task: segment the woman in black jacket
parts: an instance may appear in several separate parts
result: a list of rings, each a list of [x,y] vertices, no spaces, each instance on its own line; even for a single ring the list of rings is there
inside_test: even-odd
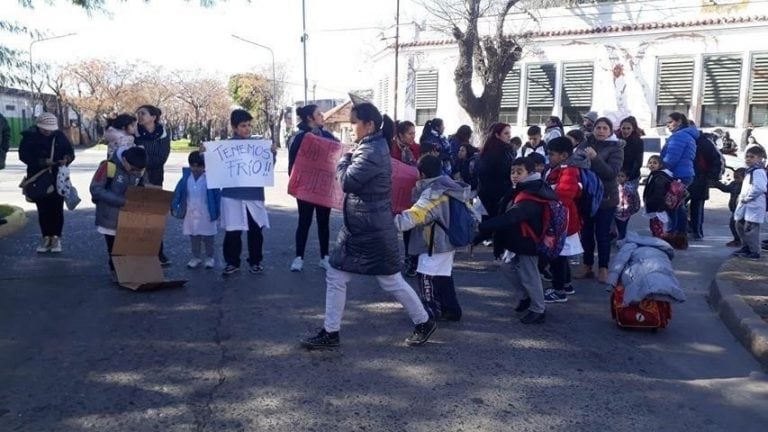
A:
[[[162,187],[164,179],[164,166],[168,159],[170,152],[170,137],[164,127],[160,120],[162,112],[159,108],[151,105],[142,105],[136,111],[138,122],[137,135],[134,141],[135,145],[143,147],[147,155],[147,160],[145,184]]]
[[[401,260],[391,202],[392,194],[390,144],[394,134],[394,123],[386,116],[382,116],[376,107],[368,102],[352,107],[350,122],[354,125],[359,144],[353,152],[344,154],[337,167],[337,176],[344,193],[343,222],[330,262],[331,267],[326,273],[326,302],[324,327],[317,335],[303,340],[300,344],[307,349],[338,347],[340,342],[339,333],[343,313],[345,306],[347,285],[353,274],[374,275],[381,288],[393,294],[406,310],[415,326],[413,334],[405,340],[408,345],[419,345],[425,343],[436,329],[437,325],[429,316],[417,295],[400,273]]]
[[[624,159],[621,171],[627,173],[627,181],[632,182],[637,186],[640,178],[644,155],[644,144],[642,138],[643,132],[638,126],[635,117],[631,116],[622,120],[620,124],[620,130],[621,136],[625,142],[624,151]]]
[[[488,215],[482,218],[486,220],[499,214],[499,202],[511,186],[510,173],[511,165],[514,155],[510,149],[509,143],[511,139],[511,128],[509,124],[503,123],[496,123],[490,131],[480,151],[480,157],[476,164],[476,171],[478,184],[477,189],[479,198]]]
[[[297,199],[299,219],[295,235],[296,256],[293,261],[290,268],[291,272],[300,272],[303,268],[303,260],[310,227],[311,227],[313,213],[316,213],[318,235],[321,255],[319,266],[326,270],[330,267],[329,260],[330,213],[332,209]],[[337,141],[333,134],[323,128],[324,124],[324,118],[317,105],[309,105],[295,109],[297,114],[301,121],[298,125],[299,130],[289,144],[289,157],[288,174],[290,175],[305,136],[311,134]]]
[[[61,239],[64,221],[63,210],[64,198],[57,192],[55,186],[59,166],[68,166],[75,158],[74,150],[66,135],[59,130],[57,117],[50,113],[42,113],[36,120],[36,126],[22,132],[22,138],[19,149],[19,157],[22,162],[27,165],[27,179],[44,170],[50,168],[50,172],[45,173],[53,188],[51,192],[35,201],[38,213],[38,220],[42,235],[41,243],[36,249],[39,254],[49,252],[60,253],[62,249]]]

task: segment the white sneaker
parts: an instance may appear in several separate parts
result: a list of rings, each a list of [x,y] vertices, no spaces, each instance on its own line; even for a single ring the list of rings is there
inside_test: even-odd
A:
[[[207,258],[204,263],[205,268],[208,269],[213,269],[215,266],[215,259],[211,257],[212,258]]]
[[[55,253],[61,253],[62,251],[62,242],[60,237],[56,236],[52,236],[51,238],[50,247],[50,252]]]
[[[320,267],[327,271],[331,268],[329,261],[329,256],[324,256],[319,262],[319,267]]]
[[[302,258],[298,256],[294,258],[290,267],[290,271],[293,272],[301,272],[303,268],[303,260]]]
[[[37,253],[46,253],[50,251],[51,241],[51,237],[45,237],[42,238],[40,243],[36,250]]]
[[[187,267],[191,269],[193,269],[197,268],[202,264],[202,260],[198,258],[193,258],[187,263]]]

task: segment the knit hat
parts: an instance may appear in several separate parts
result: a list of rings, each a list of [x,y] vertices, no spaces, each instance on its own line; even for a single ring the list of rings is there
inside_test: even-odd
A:
[[[41,129],[49,131],[54,131],[58,130],[58,122],[56,117],[53,113],[44,112],[37,117],[36,122],[36,126]]]
[[[594,124],[598,118],[598,113],[594,111],[591,111],[586,114],[582,117],[588,119]]]

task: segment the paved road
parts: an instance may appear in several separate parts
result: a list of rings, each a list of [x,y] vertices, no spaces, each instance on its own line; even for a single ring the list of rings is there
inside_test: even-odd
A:
[[[213,272],[184,270],[188,249],[179,221],[171,221],[165,243],[175,264],[168,273],[191,280],[184,289],[138,294],[110,285],[102,238],[94,231],[92,205],[66,214],[64,254],[38,258],[32,251],[38,238],[34,215],[25,229],[0,243],[0,430],[17,431],[363,431],[540,431],[634,431],[638,430],[763,431],[768,423],[768,380],[748,353],[738,344],[706,304],[705,295],[715,271],[727,252],[725,197],[717,191],[708,214],[707,240],[678,255],[675,264],[690,301],[675,307],[671,328],[656,334],[617,330],[610,320],[606,292],[591,283],[577,285],[578,292],[568,304],[551,306],[546,325],[529,327],[516,322],[505,281],[487,260],[488,252],[477,253],[474,261],[461,254],[455,276],[466,315],[461,323],[443,324],[427,346],[409,349],[401,343],[412,328],[404,312],[367,277],[352,282],[340,349],[329,352],[304,352],[296,342],[321,324],[324,299],[323,272],[314,266],[318,251],[313,232],[305,272],[297,275],[286,270],[293,255],[294,203],[285,194],[285,154],[280,154],[279,185],[267,193],[273,227],[266,235],[266,275],[241,275],[226,281]],[[11,154],[11,168],[0,172],[0,202],[18,201],[17,185],[21,170]],[[88,178],[102,156],[81,152],[74,167],[74,182],[86,196]],[[185,156],[173,154],[167,188],[174,185]],[[341,218],[333,216],[334,232]]]

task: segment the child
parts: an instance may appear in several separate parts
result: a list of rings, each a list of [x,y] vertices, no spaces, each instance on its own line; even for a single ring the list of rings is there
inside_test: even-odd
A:
[[[534,172],[538,173],[543,176],[547,168],[545,156],[535,152],[533,153],[529,153],[526,157],[530,159],[534,164]],[[549,268],[549,263],[544,257],[540,257],[538,266],[541,277],[544,281],[550,282],[553,280],[553,276]]]
[[[221,226],[226,230],[223,245],[223,251],[226,265],[223,271],[224,276],[232,275],[240,270],[242,246],[242,232],[247,230],[248,259],[249,267],[248,271],[252,274],[261,274],[265,270],[262,264],[263,256],[263,236],[262,229],[270,227],[269,220],[265,205],[265,195],[263,187],[236,187],[222,189],[220,211]],[[233,131],[233,140],[242,139],[250,139],[251,133],[251,122],[253,118],[246,110],[237,109],[231,112],[230,121]],[[276,156],[276,148],[273,143],[272,152]]]
[[[435,143],[430,141],[427,141],[420,144],[420,155],[424,156],[425,155],[429,155],[437,157],[442,158],[441,150]],[[450,176],[452,171],[446,169],[443,163],[443,171],[442,169],[443,174]]]
[[[643,196],[643,200],[645,204],[645,214],[650,220],[649,224],[652,236],[662,238],[665,232],[665,226],[669,221],[667,214],[666,195],[673,180],[671,171],[663,169],[663,163],[661,157],[657,155],[652,155],[648,161],[648,167],[651,172],[644,190]]]
[[[476,170],[477,162],[479,159],[478,149],[470,144],[462,144],[459,148],[457,161],[454,173],[454,179],[469,184],[472,190],[476,190],[478,185],[477,173]]]
[[[193,257],[186,266],[191,269],[197,268],[204,262],[201,258],[201,248],[205,245],[206,258],[204,264],[206,269],[214,269],[214,240],[217,233],[217,221],[219,217],[220,191],[216,189],[208,189],[206,180],[204,159],[199,151],[192,151],[188,157],[189,168],[183,168],[182,176],[175,189],[171,210],[172,215],[183,219],[183,234],[190,236]]]
[[[425,155],[420,158],[418,164],[420,178],[414,189],[414,195],[419,197],[417,202],[408,210],[395,216],[395,224],[400,232],[412,230],[410,251],[418,256],[417,274],[422,302],[432,318],[453,321],[461,320],[462,311],[457,299],[452,272],[455,248],[449,241],[447,233],[439,226],[448,227],[450,222],[450,211],[449,198],[454,198],[464,202],[469,199],[470,191],[468,187],[453,180],[443,174],[441,159],[432,155]]]
[[[542,221],[544,213],[544,204],[525,197],[531,195],[542,200],[557,200],[555,193],[544,183],[539,173],[534,172],[534,164],[530,158],[516,158],[512,163],[511,174],[512,187],[501,202],[504,213],[481,223],[479,227],[480,232],[473,242],[477,243],[491,233],[495,233],[494,242],[498,242],[510,253],[514,253],[513,257],[507,259],[502,266],[502,270],[512,283],[518,303],[514,311],[521,312],[528,311],[521,319],[522,324],[537,324],[545,322],[545,307],[542,283],[537,269],[538,253],[534,239],[523,234],[523,224],[527,224],[535,232],[542,233],[544,228]]]
[[[719,181],[714,182],[714,186],[721,191],[730,194],[728,205],[731,216],[729,222],[729,227],[733,236],[733,240],[726,243],[726,247],[742,247],[741,241],[736,230],[734,215],[738,202],[746,172],[746,168],[739,168],[734,171],[733,177],[733,181],[726,185]]]
[[[120,208],[124,206],[126,201],[125,195],[129,186],[140,186],[146,163],[146,154],[144,149],[140,147],[120,147],[115,150],[111,160],[103,161],[99,166],[89,186],[93,201],[96,205],[96,214],[95,221],[98,232],[104,235],[106,241],[109,259],[109,267],[114,280],[116,275],[111,255],[115,239]]]
[[[615,222],[618,233],[617,241],[625,239],[630,218],[640,210],[640,198],[637,188],[633,182],[627,182],[628,177],[625,171],[620,171],[617,177],[619,188],[619,195],[620,199],[615,216]]]
[[[737,232],[741,241],[742,247],[732,255],[755,260],[760,259],[761,244],[759,239],[760,233],[760,225],[764,222],[766,214],[766,192],[768,188],[768,181],[764,164],[766,153],[762,147],[754,146],[748,148],[745,153],[746,173],[749,178],[747,187],[742,187],[737,207],[734,213]]]
[[[525,157],[530,155],[534,153],[538,153],[542,156],[546,156],[546,151],[544,147],[544,143],[542,139],[542,132],[540,127],[535,125],[528,128],[527,134],[529,139],[527,143],[521,148],[521,156]]]
[[[137,128],[137,118],[129,114],[119,114],[116,118],[107,120],[108,127],[105,133],[108,145],[107,156],[108,161],[117,149],[124,146],[130,147],[134,145],[134,138]]]
[[[551,186],[562,203],[568,210],[568,225],[566,242],[563,250],[557,258],[549,263],[552,276],[552,282],[553,288],[545,291],[544,299],[545,303],[561,303],[567,301],[567,295],[572,295],[576,293],[571,284],[572,280],[568,257],[583,253],[579,234],[581,230],[582,223],[576,203],[582,192],[583,187],[580,182],[580,169],[590,169],[590,160],[582,153],[574,154],[572,143],[567,137],[559,137],[549,141],[548,148],[549,158],[551,167],[545,177],[547,184]]]

